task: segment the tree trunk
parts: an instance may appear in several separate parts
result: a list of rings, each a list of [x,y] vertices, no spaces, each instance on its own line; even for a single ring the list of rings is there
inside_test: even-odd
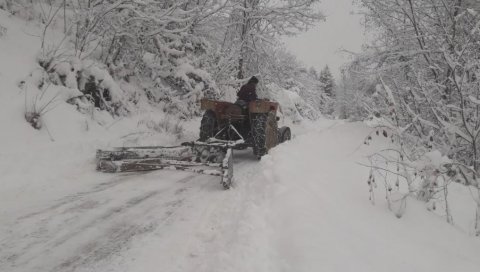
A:
[[[247,28],[248,28],[248,21],[246,9],[248,8],[248,0],[244,0],[243,7],[244,9],[242,13],[243,14],[241,31],[240,36],[240,44],[241,42],[240,54],[238,64],[238,72],[237,77],[238,79],[242,79],[245,77],[244,68],[245,48]]]

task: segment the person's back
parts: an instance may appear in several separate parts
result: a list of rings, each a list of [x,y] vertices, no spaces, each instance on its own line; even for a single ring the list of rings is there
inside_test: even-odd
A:
[[[242,86],[237,94],[238,100],[241,100],[246,102],[247,103],[258,99],[256,92],[256,87],[258,83],[258,79],[254,76],[248,81],[248,83]]]

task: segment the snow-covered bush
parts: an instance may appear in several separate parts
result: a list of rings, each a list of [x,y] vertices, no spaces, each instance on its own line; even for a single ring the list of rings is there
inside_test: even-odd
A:
[[[452,183],[464,183],[466,179],[462,173],[463,166],[443,154],[438,149],[434,149],[434,136],[432,132],[428,138],[422,140],[408,135],[402,128],[391,127],[381,118],[374,118],[367,123],[374,128],[374,132],[366,138],[365,145],[373,141],[377,143],[384,142],[386,147],[380,151],[369,156],[370,164],[365,166],[371,167],[371,173],[368,182],[371,194],[370,198],[374,199],[374,187],[372,187],[372,180],[383,180],[387,202],[393,213],[400,218],[404,213],[407,200],[412,198],[425,202],[426,208],[444,217],[448,223],[453,223],[454,217],[450,210],[450,205],[448,197],[449,187]],[[471,189],[476,189],[476,184],[463,184]],[[475,202],[478,197],[473,194]]]
[[[60,101],[65,101],[78,94],[73,90],[54,87],[50,84],[45,85],[41,84],[39,89],[32,85],[24,85],[25,97],[25,114],[24,114],[26,121],[32,125],[36,129],[41,129],[43,125],[42,122],[42,117],[47,113],[53,110],[57,106]]]
[[[474,198],[477,204],[476,225],[476,234],[480,235],[480,183],[478,179],[480,168],[480,117],[478,109],[480,70],[480,53],[478,46],[480,39],[480,7],[477,1],[457,1],[425,0],[400,2],[392,0],[381,1],[363,0],[359,3],[364,7],[368,26],[376,29],[377,38],[358,55],[349,68],[351,83],[362,96],[361,102],[363,110],[372,118],[378,120],[393,138],[399,158],[397,164],[402,165],[408,161],[408,167],[423,179],[417,197],[428,202],[439,189],[440,180],[446,184],[453,182],[465,184],[475,191]],[[436,157],[446,157],[450,162],[444,161],[439,165],[433,164],[431,157],[434,153]],[[404,174],[406,180],[412,179]],[[428,165],[433,167],[418,167]]]
[[[109,111],[112,115],[123,116],[127,114],[132,109],[131,96],[135,93],[128,93],[119,86],[118,81],[114,80],[108,71],[106,66],[98,62],[87,60],[83,61],[75,57],[68,58],[66,57],[59,59],[45,59],[44,55],[40,55],[38,61],[48,75],[48,84],[53,84],[57,86],[63,86],[63,93],[76,92],[77,96],[69,97],[66,101],[71,103],[77,105],[78,109],[83,112],[90,108],[89,103],[96,108]]]
[[[444,156],[438,151],[432,151],[426,152],[413,161],[402,149],[396,149],[393,147],[374,154],[369,157],[370,161],[371,172],[368,183],[370,187],[371,199],[373,198],[374,190],[371,185],[372,180],[383,180],[388,205],[390,209],[399,219],[405,211],[406,203],[409,198],[413,198],[425,202],[428,209],[444,217],[448,223],[453,223],[453,216],[450,210],[449,204],[448,193],[449,185],[454,182],[458,182],[458,178],[454,167],[451,160]],[[376,133],[381,137],[385,137],[391,140],[399,138],[394,135],[388,137],[389,133],[384,128],[375,130],[377,131],[382,130],[382,133]],[[376,136],[369,136],[370,140]]]
[[[300,121],[306,119],[314,120],[319,118],[319,113],[308,104],[297,92],[295,88],[289,90],[282,88],[274,83],[272,83],[266,86],[269,96],[268,98],[279,103],[281,107],[281,110],[284,116],[294,121]]]
[[[170,41],[175,37],[170,37],[168,44],[164,39],[157,39],[155,43],[158,49],[158,53],[145,53],[142,58],[140,76],[147,78],[153,82],[148,88],[149,98],[163,106],[166,112],[179,115],[183,118],[189,118],[200,113],[198,105],[198,101],[204,97],[215,99],[220,97],[220,92],[215,83],[208,72],[198,67],[203,67],[201,56],[204,54],[204,50],[208,45],[206,42],[191,35],[185,35],[183,34],[175,38],[180,40]]]

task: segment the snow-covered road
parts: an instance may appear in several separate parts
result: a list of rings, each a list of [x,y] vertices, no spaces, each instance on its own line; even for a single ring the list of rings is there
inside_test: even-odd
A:
[[[40,186],[36,194],[19,190],[18,197],[5,198],[0,235],[0,271],[159,271],[196,271],[198,266],[206,264],[205,260],[200,259],[199,254],[209,255],[207,249],[212,241],[224,235],[216,231],[217,224],[223,224],[223,220],[231,220],[232,213],[228,212],[225,218],[215,218],[219,212],[223,213],[226,207],[232,207],[240,203],[229,203],[235,191],[224,191],[217,178],[193,174],[187,172],[161,171],[146,173],[123,174],[113,175],[94,172],[92,161],[88,164],[90,168],[84,176],[88,185],[82,187],[76,193],[64,188],[60,190],[54,186]],[[249,152],[240,152],[236,157],[239,179],[246,177],[255,169],[258,162]],[[75,182],[82,182],[82,178],[77,176]],[[25,178],[31,177],[32,173],[26,172]],[[17,201],[18,207],[11,207]],[[38,174],[46,172],[39,169]],[[40,205],[29,205],[32,202]],[[79,185],[71,184],[75,188]]]
[[[419,202],[409,201],[406,215],[399,220],[389,212],[380,198],[375,207],[369,202],[366,181],[369,170],[357,164],[369,150],[361,145],[369,131],[363,124],[322,121],[301,132],[290,142],[276,148],[258,163],[248,151],[236,152],[236,185],[232,190],[223,191],[217,179],[183,172],[161,171],[146,173],[111,175],[94,172],[93,161],[86,162],[91,168],[75,180],[86,184],[77,190],[59,190],[53,187],[46,187],[36,193],[43,195],[36,205],[26,205],[33,194],[20,194],[14,199],[20,204],[9,212],[2,208],[0,234],[0,271],[222,271],[477,271],[480,267],[480,241],[445,223],[443,219],[429,212]]]
[[[212,209],[221,208],[223,202],[228,201],[228,192],[223,191],[218,181],[209,176],[200,176],[185,172],[157,171],[158,172],[114,175],[98,174],[98,183],[92,183],[91,187],[82,191],[67,195],[51,195],[50,203],[17,215],[2,227],[0,246],[0,271],[107,271],[147,271],[154,270],[155,266],[148,266],[148,262],[160,263],[163,271],[184,270],[196,256],[191,246],[206,239],[198,236]],[[143,250],[153,245],[152,252],[147,250],[141,254],[134,253]],[[146,263],[134,261],[140,257],[146,258]],[[18,199],[18,201],[28,201],[28,199]]]

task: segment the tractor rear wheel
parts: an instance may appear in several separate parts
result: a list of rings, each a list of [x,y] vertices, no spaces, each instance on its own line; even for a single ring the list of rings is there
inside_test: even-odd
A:
[[[251,132],[253,140],[253,150],[254,154],[257,158],[261,158],[263,155],[267,154],[269,150],[278,144],[278,133],[276,117],[274,112],[269,113],[259,113],[251,115]]]
[[[199,141],[200,141],[204,142],[211,138],[215,136],[217,132],[217,122],[216,117],[214,112],[210,110],[207,110],[204,114],[202,118],[201,123],[199,137]]]

